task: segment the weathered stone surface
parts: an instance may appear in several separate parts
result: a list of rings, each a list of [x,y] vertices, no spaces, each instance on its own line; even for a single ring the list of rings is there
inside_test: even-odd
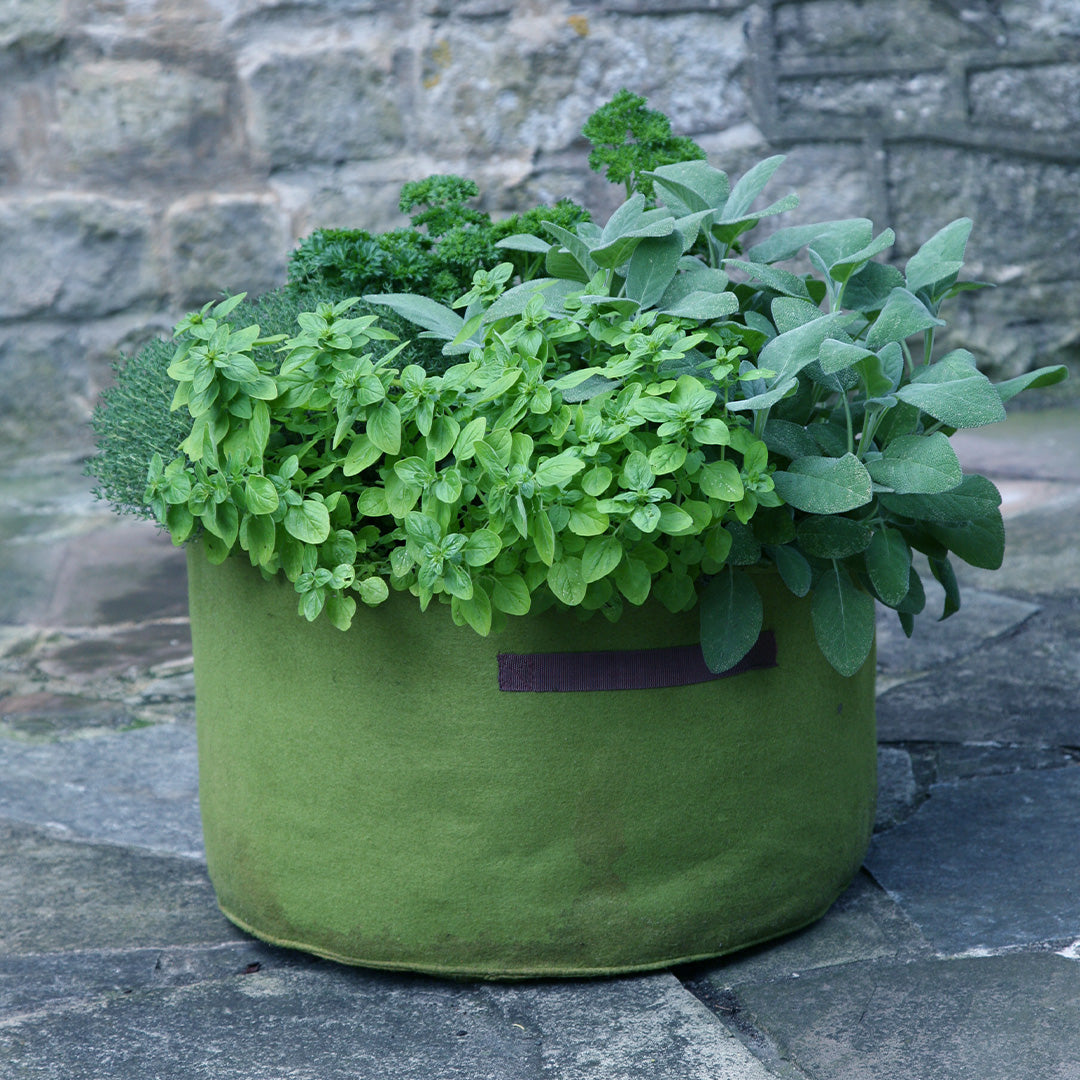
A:
[[[54,828],[61,837],[127,845],[194,858],[202,858],[201,824],[197,804],[197,772],[194,730],[190,726],[156,725],[147,728],[62,741],[48,745],[27,745],[6,740],[2,745],[4,783],[0,793],[0,818]]]
[[[178,944],[66,950],[37,953],[0,954],[0,1011],[9,1013],[38,1008],[61,999],[101,999],[141,989],[159,989],[215,980],[225,980],[240,974],[252,974],[264,967],[315,967],[320,962],[303,954],[269,946],[238,933],[226,922],[210,916],[207,925],[212,931],[221,928],[223,944]]]
[[[910,753],[900,748],[880,746],[878,750],[878,792],[875,816],[875,830],[891,828],[909,816],[914,810],[920,792],[914,772]]]
[[[907,822],[875,837],[866,861],[867,869],[916,924],[939,953],[957,954],[976,949],[990,949],[1080,938],[1080,894],[1077,890],[1076,838],[1080,829],[1080,768],[1066,767],[1000,776],[981,777],[933,786],[928,799]]]
[[[112,519],[103,503],[96,506],[96,514],[79,518],[57,519],[56,531],[50,536],[34,528],[39,522],[24,521],[21,532],[0,546],[0,580],[5,584],[0,599],[0,621],[29,623],[44,626],[69,627],[113,625],[148,619],[174,619],[186,616],[186,577],[184,554],[146,522]]]
[[[71,842],[57,837],[56,832],[0,819],[0,899],[5,916],[0,926],[0,956],[80,949],[129,949],[152,946],[222,943],[242,937],[218,911],[204,865],[193,859],[129,851],[120,847]]]
[[[809,116],[860,118],[870,126],[886,121],[904,124],[925,121],[951,111],[950,76],[936,72],[918,72],[876,77],[866,76],[781,78],[778,88],[779,119],[806,124]]]
[[[902,964],[857,964],[827,969],[797,980],[738,989],[739,1020],[758,1025],[777,1041],[783,1056],[812,1080],[885,1080],[947,1078],[951,1080],[1065,1080],[1080,1074],[1080,963],[1046,953]]]
[[[97,700],[76,695],[43,691],[5,694],[0,690],[0,739],[13,738],[30,742],[48,742],[67,735],[106,730],[122,730],[132,726],[133,718],[129,709],[117,702]]]
[[[1015,742],[1047,746],[1074,746],[1080,743],[1080,658],[1069,640],[1080,633],[1080,593],[1073,591],[1042,599],[1042,608],[1015,630],[937,668],[924,677],[894,686],[877,698],[878,735],[885,741],[928,740],[932,741]]]
[[[228,105],[229,89],[227,81],[156,60],[99,60],[71,69],[61,77],[56,93],[59,134],[64,146],[63,159],[67,168],[105,172],[129,180],[134,176],[159,175],[180,169],[188,173],[195,165],[203,173],[228,151],[231,123]]]
[[[172,291],[182,305],[197,305],[225,293],[247,292],[256,295],[284,283],[286,257],[289,249],[287,224],[273,195],[240,196],[211,194],[188,197],[172,205],[166,216],[170,261]]]
[[[1017,125],[1036,131],[1072,131],[1080,121],[1080,64],[1055,64],[1042,67],[1003,67],[971,73],[969,80],[972,119],[983,123]]]
[[[1060,41],[1067,44],[1075,42],[1080,36],[1080,10],[1069,0],[1004,0],[1000,5],[1001,19],[1007,31],[1010,44],[1045,47],[1048,41]]]
[[[808,57],[833,61],[839,58],[857,60],[870,73],[882,62],[894,62],[900,58],[918,59],[924,63],[947,58],[956,48],[985,46],[986,38],[978,11],[973,11],[975,18],[965,19],[954,9],[926,0],[911,0],[903,5],[862,3],[858,0],[801,0],[793,3],[781,3],[776,6],[776,35],[778,56],[786,60],[797,60]]]
[[[938,621],[944,605],[944,590],[923,566],[921,574],[927,598],[926,609],[916,619],[915,630],[911,638],[906,637],[895,613],[879,604],[877,614],[877,657],[879,694],[914,673],[923,672],[952,662],[978,649],[986,642],[1015,629],[1039,610],[1038,605],[989,592],[968,589],[961,591],[961,609],[944,621]]]
[[[718,993],[740,985],[772,983],[799,978],[818,969],[864,961],[915,957],[926,953],[927,947],[919,932],[899,907],[863,870],[823,918],[808,928],[766,945],[741,951],[721,960],[692,965],[679,969],[679,974],[693,992],[707,1002],[716,1000]]]
[[[53,46],[63,33],[64,0],[6,0],[0,7],[0,47],[6,48],[15,45],[22,49],[41,49]]]
[[[490,154],[526,150],[554,153],[573,146],[588,115],[623,86],[632,87],[670,117],[675,131],[688,134],[725,128],[746,118],[748,106],[739,76],[748,56],[740,17],[688,13],[678,19],[610,17],[588,24],[585,34],[559,9],[539,13],[523,9],[509,19],[482,26],[450,23],[440,29],[423,56],[419,138],[442,153]],[[662,77],[662,72],[678,67],[682,75],[676,83]],[[688,37],[697,43],[692,51],[684,46]]]
[[[105,1067],[115,1080],[152,1076],[170,1080],[205,1074],[223,1080],[252,1077],[340,1080],[362,1076],[409,1080],[422,1075],[459,1077],[466,1080],[512,1077],[530,1080],[556,1075],[562,1080],[620,1080],[627,1075],[680,1077],[689,1080],[768,1080],[769,1074],[719,1022],[669,975],[604,982],[507,987],[461,984],[319,966],[293,968],[267,964],[255,973],[231,972],[215,980],[174,988],[105,992],[84,1002],[60,1002],[15,1016],[0,1033],[0,1059],[14,1063],[23,1077],[96,1075]]]
[[[1080,238],[1080,222],[1067,210],[1076,195],[1076,167],[1007,155],[936,146],[931,154],[926,146],[904,143],[888,147],[887,175],[898,253],[909,254],[950,220],[966,215],[976,220],[967,249],[965,274],[978,278],[992,270],[996,280],[1013,276],[1010,267],[1029,266],[1035,279],[1058,281],[1075,273],[1074,251]],[[1043,233],[1043,222],[1054,219],[1060,225],[1055,231]],[[1013,305],[1017,303],[1015,292],[1011,289]]]
[[[11,198],[0,200],[0,318],[13,318],[45,312],[70,316],[98,316],[114,312],[160,293],[161,285],[150,242],[150,219],[146,206],[138,202],[67,194],[34,198]]]
[[[85,407],[71,386],[72,381],[82,389],[86,374],[76,370],[80,357],[76,344],[77,336],[69,326],[28,322],[0,323],[0,442],[12,447],[25,443],[46,445],[54,438],[70,443],[87,442],[73,437],[72,428],[85,418]]]
[[[275,173],[269,182],[283,210],[288,211],[293,226],[289,246],[316,228],[356,228],[374,232],[404,226],[408,219],[398,210],[400,189],[403,184],[417,178],[413,163],[390,159],[382,163],[288,170]],[[475,179],[474,172],[464,171]]]
[[[1037,390],[1009,405],[1009,418],[1003,423],[955,432],[951,441],[966,471],[978,471],[994,478],[1011,477],[1033,481],[1060,481],[1075,488],[1080,486],[1080,429],[1073,409],[1063,405],[1047,407],[1046,401],[1038,408],[1017,408],[1026,401],[1034,401]],[[1077,389],[1074,379],[1060,385],[1060,390]]]
[[[250,135],[255,145],[264,153],[272,169],[307,163],[336,163],[385,157],[401,149],[405,142],[404,109],[400,84],[393,74],[392,49],[384,52],[326,51],[293,54],[281,53],[269,56],[254,65],[246,77]]]

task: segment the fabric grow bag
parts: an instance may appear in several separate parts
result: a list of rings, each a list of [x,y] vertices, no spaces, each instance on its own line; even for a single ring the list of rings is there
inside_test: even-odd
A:
[[[551,671],[554,653],[597,675],[594,652],[631,659],[631,669],[697,641],[697,613],[672,616],[659,606],[630,609],[616,625],[555,612],[515,619],[504,633],[485,638],[455,624],[436,601],[422,614],[414,597],[396,594],[375,610],[361,607],[350,632],[299,618],[293,587],[284,579],[269,582],[239,558],[212,567],[196,547],[188,558],[196,686],[201,804],[209,871],[223,912],[237,925],[265,940],[352,964],[489,978],[609,974],[716,956],[797,929],[821,916],[856,873],[870,839],[876,786],[873,655],[857,675],[845,680],[828,665],[814,643],[808,607],[767,575],[759,581],[776,664],[710,681],[630,689],[521,690],[520,680]]]

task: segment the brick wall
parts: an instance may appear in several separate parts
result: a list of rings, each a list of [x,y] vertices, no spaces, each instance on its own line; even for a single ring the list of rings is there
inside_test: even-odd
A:
[[[1070,0],[551,0],[0,0],[0,427],[6,441],[52,437],[74,442],[116,355],[169,328],[182,311],[228,290],[262,291],[284,280],[286,256],[295,239],[321,224],[379,228],[401,224],[395,205],[400,184],[436,171],[469,174],[481,184],[484,206],[497,214],[568,194],[604,214],[620,194],[587,169],[579,128],[590,112],[623,85],[645,96],[707,149],[714,164],[736,174],[770,152],[790,155],[769,192],[797,189],[804,200],[789,222],[858,215],[897,229],[897,259],[956,215],[975,217],[969,271],[1010,288],[969,294],[952,314],[953,336],[1002,374],[1080,355],[1080,3]]]

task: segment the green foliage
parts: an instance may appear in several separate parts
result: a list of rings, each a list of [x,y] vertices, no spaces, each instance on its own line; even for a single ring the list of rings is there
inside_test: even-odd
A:
[[[402,186],[400,210],[411,214],[411,227],[375,234],[363,230],[319,229],[303,240],[289,258],[289,279],[294,285],[346,294],[413,292],[447,305],[468,288],[474,273],[508,257],[495,249],[498,240],[513,234],[543,235],[542,222],[552,220],[569,228],[589,218],[586,211],[569,200],[562,200],[553,207],[540,207],[495,223],[487,213],[468,207],[465,202],[479,193],[475,182],[455,175],[436,175]],[[509,255],[517,275],[527,278],[533,276],[540,266],[525,253]],[[432,355],[426,361],[438,363]]]
[[[170,411],[175,386],[166,373],[177,347],[169,339],[153,338],[134,354],[120,359],[114,366],[114,385],[104,391],[91,419],[98,452],[88,463],[87,472],[96,479],[95,495],[109,501],[118,511],[148,518],[152,513],[143,498],[148,468],[154,453],[170,460],[190,429],[190,419],[183,413]],[[234,320],[260,324],[269,337],[294,327],[298,312],[316,304],[316,297],[305,288],[288,286],[239,305],[233,314]],[[342,299],[332,290],[322,293],[327,299]],[[395,330],[401,323],[383,318]],[[260,355],[270,354],[269,346]]]
[[[607,103],[595,111],[583,126],[582,133],[594,147],[587,160],[594,171],[604,171],[608,181],[625,184],[627,197],[638,191],[650,201],[654,195],[653,181],[645,174],[659,166],[705,158],[705,153],[691,138],[673,135],[669,119],[662,112],[648,109],[644,98],[622,89]]]
[[[873,644],[875,600],[895,610],[907,633],[926,602],[916,552],[945,589],[944,619],[961,604],[952,559],[991,569],[1000,565],[1005,545],[999,493],[985,477],[964,474],[948,439],[956,429],[996,422],[1013,395],[1066,377],[1056,366],[993,385],[963,348],[935,357],[934,340],[948,299],[979,284],[959,281],[971,221],[956,220],[932,237],[900,268],[879,261],[895,238],[863,218],[780,227],[756,245],[744,238],[761,220],[797,205],[791,194],[760,207],[760,197],[783,158],[768,158],[735,182],[698,157],[662,159],[663,125],[638,129],[642,100],[621,94],[591,129],[602,145],[635,149],[620,159],[631,194],[602,227],[568,204],[492,226],[463,207],[474,188],[455,177],[436,177],[406,190],[403,203],[423,228],[364,238],[317,233],[294,255],[294,276],[322,290],[363,285],[363,305],[351,295],[294,308],[286,327],[230,299],[182,320],[167,364],[160,343],[148,348],[98,430],[109,441],[96,475],[117,478],[142,384],[166,367],[175,387],[171,405],[186,422],[158,428],[142,501],[180,543],[199,532],[215,562],[240,549],[267,574],[283,573],[295,585],[300,613],[347,628],[359,603],[378,604],[394,589],[450,605],[455,620],[485,635],[507,618],[555,604],[616,619],[624,607],[655,597],[673,611],[699,609],[703,652],[715,671],[734,665],[758,637],[763,617],[754,574],[773,567],[794,595],[809,596],[818,645],[845,676],[860,670]],[[482,241],[490,252],[468,272],[442,255]],[[799,257],[811,272],[781,265]]]

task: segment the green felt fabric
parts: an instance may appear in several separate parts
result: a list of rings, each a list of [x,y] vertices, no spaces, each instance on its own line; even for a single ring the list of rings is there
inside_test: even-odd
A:
[[[875,799],[874,658],[851,680],[828,667],[814,643],[808,607],[765,576],[766,627],[776,632],[779,667],[702,684],[662,689],[561,693],[499,692],[496,653],[659,647],[696,641],[696,613],[674,617],[655,606],[633,609],[617,625],[554,613],[518,619],[503,634],[484,639],[451,623],[448,610],[434,603],[424,615],[413,597],[395,594],[378,609],[361,608],[349,633],[299,618],[291,584],[269,582],[238,558],[212,567],[196,547],[188,558],[199,737],[200,793],[209,869],[222,909],[234,922],[265,939],[359,965],[495,978],[616,973],[719,955],[803,926],[823,914],[858,869],[869,841]]]

